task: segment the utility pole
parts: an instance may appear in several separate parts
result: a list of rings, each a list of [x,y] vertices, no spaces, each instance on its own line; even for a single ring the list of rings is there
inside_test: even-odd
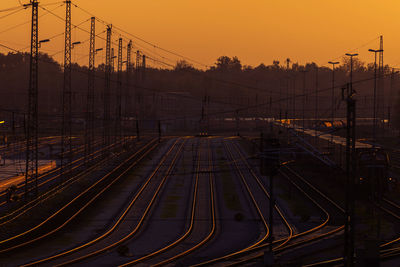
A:
[[[127,46],[127,50],[126,69],[126,79],[125,98],[125,111],[124,109],[125,119],[132,117],[130,116],[131,112],[130,105],[132,104],[130,100],[130,84],[132,65],[131,57],[132,47],[132,41],[130,41]],[[125,137],[126,139],[126,135],[130,135],[130,128],[129,126],[127,130],[126,128],[127,134],[126,132]],[[124,126],[127,127],[127,125]]]
[[[368,51],[373,52],[375,57],[374,66],[374,80],[373,107],[373,147],[375,147],[376,141],[377,121],[377,105],[378,107],[377,100],[377,57],[377,53],[379,53],[382,51],[380,50],[369,49]]]
[[[316,122],[314,128],[315,129],[314,136],[316,144],[317,148],[318,147],[318,143],[319,139],[317,135],[317,127],[319,120],[318,107],[319,109],[318,102],[318,90],[319,86],[318,71],[318,67],[317,65],[315,70],[316,72],[316,76],[315,93],[315,120]]]
[[[72,161],[72,96],[71,73],[71,55],[72,51],[71,30],[71,0],[65,1],[66,5],[66,13],[65,38],[64,61],[64,80],[62,98],[62,119],[61,142],[61,174],[64,180],[66,179],[65,174],[67,170],[67,166],[69,167]],[[67,163],[64,161],[65,153],[67,154]]]
[[[118,49],[117,70],[117,81],[116,102],[116,107],[115,128],[115,143],[120,143],[121,139],[121,121],[122,117],[121,115],[122,109],[121,105],[122,95],[122,38],[119,38],[118,45]]]
[[[143,82],[145,80],[146,68],[146,55],[143,55],[142,58],[142,67],[141,65],[142,69],[142,74],[141,78]]]
[[[141,114],[140,111],[141,103],[140,98],[141,98],[139,90],[140,74],[141,69],[140,58],[141,60],[140,52],[138,49],[136,52],[136,60],[135,79],[135,85],[136,111],[136,133],[138,142],[140,139],[139,118]]]
[[[378,92],[377,99],[378,97],[377,106],[377,115],[380,120],[379,121],[383,120],[385,117],[385,108],[384,81],[384,60],[383,55],[384,51],[383,44],[383,36],[380,36],[379,58],[379,62],[378,69],[379,69],[378,74]],[[385,131],[384,126],[384,122],[382,125],[382,134],[384,135]],[[376,125],[378,126],[378,131],[380,125]]]
[[[344,245],[345,253],[344,260],[345,266],[351,267],[354,266],[355,235],[355,226],[354,224],[355,208],[354,187],[356,171],[355,131],[356,123],[356,102],[354,98],[355,92],[352,87],[353,71],[353,57],[359,55],[346,53],[346,55],[350,57],[350,82],[346,89],[347,114],[346,137],[346,186],[345,209],[346,218],[345,225],[345,247]]]
[[[86,111],[85,144],[85,154],[86,164],[89,165],[89,160],[90,156],[93,152],[92,146],[94,139],[94,131],[95,127],[94,124],[94,106],[95,102],[94,98],[95,82],[95,56],[96,52],[95,45],[95,17],[92,17],[91,20],[90,34],[89,53],[88,76],[88,80],[87,103]]]
[[[114,48],[111,48],[111,73],[114,73],[115,71],[115,60],[116,56],[115,55]]]
[[[287,66],[286,70],[287,74],[286,92],[286,106],[285,117],[286,121],[288,120],[289,104],[289,87],[290,83],[289,68],[290,60],[288,57],[286,60]]]
[[[104,146],[108,148],[111,142],[110,137],[110,100],[111,78],[111,41],[112,29],[112,25],[108,25],[107,27],[106,48],[106,57],[105,74],[104,101],[104,115],[103,130]],[[105,149],[104,152],[106,151]]]
[[[272,265],[274,261],[273,249],[274,233],[274,213],[275,203],[274,182],[274,178],[278,173],[280,165],[279,161],[280,159],[279,155],[280,151],[280,143],[278,139],[274,138],[270,138],[265,141],[266,145],[266,149],[264,149],[264,140],[260,140],[261,150],[262,151],[260,157],[263,162],[261,162],[261,169],[260,171],[262,175],[269,176],[269,191],[270,195],[269,208],[269,221],[268,219],[270,235],[268,239],[269,247],[268,258],[265,258],[269,261],[268,265]],[[263,139],[263,135],[261,132],[260,139]]]
[[[38,194],[37,184],[38,168],[38,58],[39,54],[38,27],[38,4],[37,0],[31,0],[30,3],[32,7],[31,30],[31,42],[30,65],[30,74],[28,92],[28,109],[26,131],[26,151],[25,186],[25,201],[28,201],[28,182],[35,180],[35,189],[36,197]]]

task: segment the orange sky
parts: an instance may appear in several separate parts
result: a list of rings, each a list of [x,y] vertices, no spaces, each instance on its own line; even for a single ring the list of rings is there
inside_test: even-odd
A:
[[[270,64],[276,59],[282,62],[288,57],[300,64],[313,61],[321,65],[356,48],[362,60],[372,62],[373,56],[366,50],[379,47],[379,35],[384,35],[385,49],[385,63],[395,66],[400,66],[400,22],[399,17],[400,1],[396,0],[373,1],[369,0],[256,0],[149,0],[142,1],[132,0],[76,0],[72,2],[94,14],[98,17],[159,46],[197,60],[211,66],[217,57],[223,55],[239,57],[243,64],[256,66],[261,63]],[[29,45],[29,23],[9,31],[2,32],[10,27],[30,19],[30,10],[25,10],[14,15],[0,19],[0,43],[21,49]],[[40,18],[40,39],[45,39],[62,32],[65,24],[49,14]],[[169,63],[176,61],[177,57],[163,52],[132,38],[139,49],[145,48],[153,57],[159,55],[169,59]],[[73,60],[86,64],[88,47],[86,43],[74,49]],[[62,50],[62,36],[44,45],[42,50],[51,54]],[[89,15],[74,7],[73,12],[73,23],[77,24],[89,18]],[[63,17],[65,8],[56,4],[44,7]],[[73,33],[74,41],[83,41],[88,38],[88,34],[76,29]],[[0,10],[18,5],[18,0],[1,0]],[[43,5],[56,2],[58,0],[40,0]],[[104,31],[104,25],[97,24],[97,32]],[[104,47],[104,41],[97,39],[97,47]],[[82,27],[89,30],[89,23],[85,22]],[[62,52],[55,55],[58,60],[62,59]],[[40,8],[40,15],[46,12]],[[99,63],[104,55],[99,55]],[[0,18],[8,13],[2,12]],[[22,4],[29,1],[21,0]],[[114,41],[119,37],[115,34]]]

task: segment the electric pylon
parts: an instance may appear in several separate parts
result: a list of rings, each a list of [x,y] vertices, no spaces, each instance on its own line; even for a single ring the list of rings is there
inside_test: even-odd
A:
[[[141,63],[140,61],[141,57],[140,52],[141,51],[137,50],[136,55],[136,66],[135,73],[136,71],[135,80],[137,82],[139,82],[141,69]]]
[[[385,104],[384,97],[384,62],[383,55],[384,51],[383,44],[383,36],[380,36],[380,50],[379,55],[378,76],[378,93],[377,110],[379,121],[380,121],[385,118],[384,117],[385,112],[384,105]]]
[[[142,57],[142,61],[141,70],[142,71],[141,78],[143,82],[145,80],[146,64],[146,57],[144,54]]]
[[[125,97],[125,103],[124,116],[126,120],[129,116],[130,118],[130,110],[131,110],[129,106],[131,104],[130,101],[130,91],[131,68],[132,70],[131,62],[132,42],[133,41],[130,41],[127,46],[127,50],[126,71],[126,78]]]
[[[38,194],[37,184],[38,168],[38,59],[39,55],[38,26],[38,4],[37,0],[31,0],[32,10],[31,39],[30,69],[30,74],[28,92],[28,107],[26,131],[26,158],[25,181],[25,201],[28,197],[28,182],[35,182],[35,193]]]
[[[95,126],[94,125],[94,102],[95,102],[94,98],[95,78],[95,17],[92,17],[91,20],[90,38],[89,51],[88,85],[87,98],[86,117],[85,138],[85,154],[86,164],[88,164],[90,156],[93,152],[92,146],[94,141],[94,135],[95,137],[94,130]]]
[[[112,29],[112,25],[107,26],[106,50],[106,55],[105,78],[105,83],[103,99],[104,101],[104,115],[103,130],[104,146],[108,148],[111,142],[110,137],[110,100],[111,70],[111,41]]]
[[[139,91],[139,85],[140,79],[141,67],[140,58],[141,60],[140,52],[141,51],[137,50],[136,55],[136,60],[135,79],[135,96],[136,116],[136,124],[137,136],[139,136],[139,122],[138,122],[140,114],[139,114],[141,102],[140,99],[141,97]]]
[[[64,83],[62,97],[62,119],[61,142],[61,175],[64,175],[66,171],[66,167],[69,166],[72,161],[72,112],[71,71],[71,52],[72,48],[71,37],[71,0],[66,0],[66,11],[65,40],[64,63]],[[64,159],[66,153],[67,155],[68,163],[66,163]]]
[[[122,118],[121,114],[122,108],[121,109],[122,87],[122,38],[119,38],[118,47],[117,69],[117,83],[116,100],[116,104],[115,125],[115,143],[119,143],[120,142],[121,134],[121,118]]]
[[[114,73],[115,71],[115,63],[114,58],[115,60],[115,55],[114,48],[111,48],[111,73]]]
[[[130,91],[129,93],[131,75],[132,67],[132,41],[130,41],[127,46],[127,50],[126,75],[126,79],[125,98],[125,116],[128,116],[130,111],[129,107],[130,101]]]

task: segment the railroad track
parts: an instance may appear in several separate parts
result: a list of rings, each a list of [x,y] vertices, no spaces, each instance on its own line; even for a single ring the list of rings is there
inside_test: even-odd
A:
[[[226,255],[196,264],[195,266],[208,266],[212,264],[216,264],[223,261],[227,264],[231,263],[232,259],[254,248],[263,243],[268,239],[269,235],[269,228],[265,216],[262,211],[263,210],[259,203],[264,201],[260,199],[269,199],[269,195],[265,188],[257,176],[252,170],[249,166],[247,160],[243,156],[237,149],[236,152],[239,153],[239,157],[234,158],[233,148],[229,146],[224,141],[224,147],[230,163],[234,171],[240,179],[241,183],[245,189],[245,191],[249,197],[254,208],[257,214],[260,219],[262,227],[264,230],[256,241],[242,249],[238,250]],[[293,232],[291,226],[284,217],[280,210],[278,209],[278,213],[288,229],[289,234],[287,239],[290,239]],[[240,158],[245,164],[247,168],[241,168],[237,159],[235,158]],[[252,187],[257,187],[260,188],[256,196],[251,188]],[[246,179],[246,174],[254,179],[253,184],[249,183],[250,179]]]
[[[45,188],[41,191],[48,191],[45,186],[49,187],[54,186],[54,182],[61,177],[60,170],[60,166],[38,176],[38,189]],[[83,167],[87,168],[84,155],[75,159],[70,163],[65,166],[66,170],[65,175],[69,175],[71,176],[76,175],[76,171]],[[99,146],[97,150],[96,150],[90,154],[91,160],[90,164],[94,164],[97,160],[101,159],[102,154],[101,153],[116,146],[115,142],[107,147],[103,147]],[[24,194],[24,189],[25,183],[23,182],[16,185],[17,191],[15,192],[21,200]],[[7,192],[4,190],[0,192],[0,198],[4,199],[0,201],[0,208],[6,205],[8,203],[5,199]],[[84,151],[84,147],[82,146],[74,149],[74,153],[77,154]],[[34,190],[30,185],[36,181],[30,180],[28,182],[28,193]],[[0,224],[4,217],[7,217],[8,215],[0,217]],[[65,184],[64,180],[61,184]],[[72,179],[68,179],[69,182]],[[30,202],[37,201],[34,200]]]
[[[196,211],[196,206],[198,198],[199,183],[200,169],[200,150],[201,149],[197,148],[197,152],[196,161],[197,159],[196,169],[193,174],[194,174],[194,181],[193,185],[191,203],[190,208],[191,206],[190,215],[190,220],[184,232],[184,234],[174,241],[163,247],[136,259],[130,261],[120,265],[121,266],[130,266],[136,264],[141,263],[147,260],[152,259],[156,256],[162,253],[171,249],[184,241],[189,235],[193,230],[195,221]]]
[[[109,252],[114,248],[122,244],[134,236],[140,229],[143,225],[145,219],[173,169],[186,140],[177,139],[165,154],[151,173],[142,184],[135,194],[129,201],[127,205],[122,208],[118,217],[105,232],[92,239],[77,246],[38,260],[26,264],[23,266],[32,266],[46,263],[55,266],[62,266],[80,262],[101,254]],[[127,173],[128,170],[122,173],[121,176]],[[171,161],[166,165],[168,159]]]
[[[380,249],[380,260],[389,260],[396,257],[400,257],[400,246],[393,246],[400,241],[400,237],[395,237],[394,239],[387,241],[382,242],[379,247]],[[400,220],[400,205],[389,199],[384,197],[380,203],[379,206],[380,209],[395,220]],[[326,264],[337,264],[343,262],[343,257],[331,259],[324,261],[322,261],[307,265],[308,267],[316,266],[320,266]]]
[[[47,190],[36,199],[27,202],[23,204],[23,205],[1,217],[0,218],[0,226],[7,224],[12,222],[32,209],[44,201],[48,199],[72,184],[78,182],[81,177],[87,174],[105,164],[111,159],[119,157],[116,154],[113,158],[101,159],[103,149],[100,149],[92,154],[95,155],[95,159],[99,159],[101,160],[93,165],[93,163],[89,168],[85,168],[75,174],[67,180]],[[55,175],[55,176],[41,182],[38,186],[40,187],[60,177],[60,173]],[[73,166],[70,170],[71,172],[80,167],[85,167],[83,161],[77,165]],[[112,147],[113,145],[109,146]]]
[[[314,205],[316,205],[325,215],[325,220],[321,224],[306,231],[295,234],[293,234],[289,240],[282,239],[274,241],[274,254],[278,254],[287,251],[288,249],[297,247],[340,232],[345,226],[340,226],[332,230],[329,230],[319,234],[315,234],[318,230],[322,230],[327,225],[331,218],[330,213],[325,209],[312,197],[287,174],[283,174],[300,192],[302,194],[306,195]],[[270,244],[260,244],[241,253],[230,255],[234,257],[239,256],[236,260],[232,260],[227,266],[240,266],[260,259],[264,256],[263,250]],[[344,211],[341,207],[313,186],[302,177],[290,169],[290,170],[304,185],[319,195],[320,195],[336,209],[343,213]],[[203,265],[215,262],[215,260],[206,262]],[[224,262],[227,263],[226,259],[231,257],[226,257]],[[246,166],[250,169],[252,167]]]
[[[194,253],[213,239],[216,231],[217,223],[216,204],[213,158],[209,140],[207,139],[205,153],[201,156],[201,144],[199,148],[199,156],[197,159],[197,169],[195,173],[195,187],[193,192],[192,203],[190,213],[190,224],[179,238],[153,253],[145,256],[147,260],[143,264],[154,266],[164,266],[172,263],[185,261],[187,256],[189,260]],[[133,260],[119,266],[129,266],[137,263]],[[200,163],[206,162],[205,166]]]
[[[245,154],[238,145],[231,141],[224,141],[223,146],[230,166],[237,175],[244,193],[260,219],[260,226],[264,229],[254,241],[240,249],[226,255],[197,264],[201,260],[198,256],[217,248],[212,246],[211,240],[218,240],[216,233],[219,224],[215,201],[216,197],[214,172],[212,151],[208,142],[206,151],[200,152],[201,146],[197,151],[198,155],[190,188],[192,188],[190,200],[187,204],[188,214],[180,235],[164,243],[160,249],[155,243],[143,254],[129,255],[130,261],[117,255],[120,247],[128,247],[144,236],[153,219],[151,219],[162,200],[165,189],[174,175],[174,171],[177,167],[185,145],[184,141],[172,145],[169,152],[165,154],[153,172],[124,206],[109,226],[100,233],[90,239],[68,248],[59,247],[52,251],[38,253],[39,257],[23,266],[49,265],[54,266],[62,266],[74,264],[102,264],[113,262],[113,265],[128,266],[139,264],[162,266],[175,263],[185,265],[194,263],[198,266],[218,265],[222,263],[226,266],[241,266],[258,260],[264,256],[263,252],[268,245],[269,229],[266,218],[269,196],[268,185],[252,168],[247,159]],[[307,246],[324,237],[329,237],[343,229],[342,225],[332,226],[332,217],[337,217],[344,211],[337,203],[324,194],[304,178],[289,167],[282,171],[281,175],[293,185],[299,193],[305,195],[324,215],[321,222],[316,227],[297,233],[276,204],[275,207],[275,219],[279,216],[280,224],[286,228],[287,234],[274,241],[273,246],[274,254],[279,255],[296,248]],[[13,248],[10,251],[33,243],[55,233],[65,226],[59,229],[45,233],[38,239]],[[82,210],[78,210],[76,215],[72,214],[72,219],[76,218]],[[88,200],[88,204],[83,209],[87,208],[94,200]],[[118,172],[119,177],[127,173]],[[7,253],[9,250],[5,249],[0,252]],[[398,251],[385,251],[392,254]],[[201,163],[206,160],[207,164]]]
[[[123,173],[135,166],[151,151],[157,146],[156,140],[154,140],[148,144],[121,163],[112,170],[99,179],[89,187],[74,198],[51,215],[38,224],[16,235],[7,238],[0,241],[0,255],[28,245],[38,241],[55,233],[64,227],[84,210],[122,176],[121,172]],[[55,223],[56,227],[50,227]],[[77,205],[81,202],[83,206]]]

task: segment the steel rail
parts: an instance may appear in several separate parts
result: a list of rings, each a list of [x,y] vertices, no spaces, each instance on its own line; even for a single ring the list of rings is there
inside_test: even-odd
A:
[[[156,267],[165,265],[174,261],[191,253],[202,246],[206,243],[210,241],[213,236],[214,236],[216,228],[216,220],[215,199],[214,184],[213,165],[213,161],[212,152],[210,146],[210,142],[208,139],[208,155],[209,169],[208,168],[209,175],[209,179],[211,206],[211,216],[212,226],[211,230],[205,238],[198,243],[196,244],[192,247],[170,258],[153,265],[152,266]]]
[[[303,190],[295,183],[284,173],[280,172],[282,174],[296,187],[303,193],[324,213],[326,217],[325,221],[321,224],[315,227],[303,232],[293,235],[291,239],[296,239],[300,237],[314,232],[326,226],[330,219],[330,214],[309,195]],[[257,252],[256,251],[264,248],[270,244],[263,244],[243,251],[239,251],[235,253],[230,254],[223,257],[214,259],[194,266],[200,266],[205,265],[230,258],[244,253],[253,252]],[[274,251],[283,250],[301,244],[301,240],[300,242],[293,244],[289,246],[278,246],[278,248],[275,248]],[[343,229],[343,226],[327,233],[319,235],[319,238],[329,235],[333,234]],[[263,254],[258,254],[255,256],[251,256],[242,262],[246,262],[263,256]],[[273,242],[276,243],[282,242],[286,239],[281,239]],[[312,240],[307,239],[307,242],[317,239],[315,236]],[[317,193],[322,194],[318,189]],[[328,202],[333,201],[329,199]],[[337,207],[337,204],[333,206]],[[300,178],[302,177],[297,176]]]
[[[265,241],[269,236],[269,228],[267,223],[263,215],[259,206],[252,193],[248,184],[245,179],[241,169],[239,167],[237,161],[235,161],[232,152],[228,147],[224,139],[224,146],[225,150],[230,158],[230,164],[234,166],[238,173],[241,180],[246,189],[247,193],[248,193],[257,212],[263,223],[264,228],[266,229],[266,233],[257,241],[253,244],[245,248],[240,250],[221,257],[216,258],[197,264],[192,266],[207,266],[213,263],[233,257],[241,254],[251,249],[256,247]]]
[[[66,204],[65,205],[43,221],[37,225],[21,233],[11,237],[5,239],[0,241],[0,244],[4,244],[11,241],[28,234],[43,226],[44,224],[52,219],[59,214],[64,210],[73,204],[80,198],[86,194],[97,185],[101,182],[105,180],[124,165],[133,159],[141,152],[146,148],[142,148],[116,167],[94,183]],[[52,234],[64,227],[68,223],[87,207],[91,203],[96,199],[107,189],[122,176],[119,176],[116,178],[99,192],[99,193],[89,201],[77,212],[72,216],[67,219],[62,225],[51,231],[45,234],[31,240],[21,243],[17,245],[0,250],[0,254],[1,253],[7,252],[26,245],[34,242]],[[139,161],[135,161],[136,165]]]
[[[259,186],[267,197],[269,198],[267,199],[271,199],[269,193],[266,189],[264,185],[260,180],[259,176],[255,173],[253,169],[249,164],[246,158],[243,154],[239,149],[237,144],[235,142],[235,146],[234,144],[235,149],[238,153],[243,162],[244,162]],[[282,246],[283,246],[290,241],[293,237],[293,229],[292,227],[277,204],[275,202],[274,208],[278,213],[280,218],[282,219],[285,225],[289,232],[287,239],[285,239],[282,243],[278,245],[278,246],[274,248],[277,249]],[[279,240],[280,241],[283,239]]]
[[[117,220],[108,230],[99,236],[81,245],[54,255],[35,261],[26,264],[21,266],[30,266],[45,263],[59,258],[81,250],[94,244],[102,240],[114,232],[124,219],[129,211],[136,202],[138,198],[158,172],[161,167],[164,163],[167,158],[176,146],[179,140],[178,138],[165,154],[152,172],[130,202],[126,208],[124,208],[121,214]],[[131,168],[130,168],[120,175],[121,176],[125,175]]]
[[[192,232],[195,218],[195,209],[197,201],[198,187],[199,180],[200,166],[200,150],[198,150],[197,155],[197,163],[195,180],[193,194],[191,209],[191,215],[190,224],[188,228],[184,234],[179,238],[178,239],[162,248],[155,251],[142,257],[128,262],[121,265],[119,266],[122,267],[129,266],[144,261],[153,257],[177,245],[187,238],[188,235]]]
[[[325,227],[330,220],[330,216],[329,212],[322,207],[319,203],[308,194],[299,186],[286,174],[281,171],[279,172],[287,179],[301,192],[316,205],[319,209],[325,213],[326,217],[325,221],[321,224],[315,227],[303,232],[294,235],[292,239],[296,239],[303,236],[310,234]],[[298,246],[307,243],[332,235],[339,232],[344,229],[344,225],[339,227],[325,233],[310,237],[311,238],[301,240],[297,242],[280,247],[274,250],[275,251],[282,252],[290,248]],[[264,253],[259,253],[249,257],[236,263],[232,264],[232,266],[245,263],[259,258],[263,257]],[[265,244],[258,246],[255,250],[263,249],[270,244]],[[304,179],[299,174],[295,173],[297,178],[298,176],[303,181]],[[340,206],[336,204],[333,205],[340,210],[342,210]],[[318,189],[317,191],[318,194],[322,194]],[[274,242],[282,241],[282,239],[276,241]]]
[[[26,203],[20,207],[9,213],[1,217],[0,218],[0,222],[9,217],[13,216],[12,218],[0,223],[0,226],[10,222],[14,220],[22,215],[31,209],[36,206],[42,201],[46,199],[50,196],[55,192],[70,184],[71,183],[75,182],[76,178],[84,174],[93,169],[99,165],[99,163],[94,164],[96,165],[90,167],[89,169],[85,169],[83,172],[72,177],[60,184],[49,190],[43,194],[39,196],[39,200],[35,199]],[[101,152],[106,149],[108,149],[115,145],[114,143],[108,147],[97,150],[91,154],[92,156],[97,154],[96,159],[101,157]],[[44,185],[54,180],[61,176],[59,174],[42,182],[38,186],[39,188]],[[72,171],[84,165],[84,161],[80,164],[72,167],[69,171]],[[47,173],[42,175],[41,178],[42,180],[46,176],[56,172],[57,171],[51,171]],[[83,157],[72,162],[72,164],[84,159]],[[7,202],[0,203],[0,207],[1,206],[6,203]]]
[[[108,251],[112,249],[131,238],[138,232],[142,225],[149,212],[160,192],[167,179],[171,174],[174,168],[176,161],[182,150],[187,139],[185,139],[180,145],[177,152],[174,157],[165,174],[148,204],[139,221],[134,229],[130,233],[119,240],[107,246],[89,253],[85,254],[81,256],[67,261],[59,264],[53,266],[64,266],[83,261],[83,260]],[[135,203],[140,194],[134,199]]]
[[[47,176],[55,173],[60,170],[60,166],[38,176],[38,180],[40,180]],[[17,189],[20,189],[24,187],[25,186],[25,182],[20,182],[22,183],[17,184]],[[70,163],[68,164],[71,165],[83,159],[83,157],[78,159],[77,159]],[[7,192],[6,193],[4,189],[0,194],[0,197],[5,196]],[[6,204],[7,202],[5,201],[1,203],[0,202],[0,207]],[[98,150],[94,152],[93,151],[92,155],[96,154],[100,150]],[[28,183],[29,184],[33,182],[34,181],[29,180]],[[106,148],[101,148],[101,150],[108,149]],[[2,217],[0,217],[0,220],[2,220],[4,216]],[[109,148],[113,147],[111,146],[107,147]],[[37,186],[44,184],[42,183]],[[60,175],[56,176],[59,177],[59,176]],[[53,179],[54,181],[54,178]]]

